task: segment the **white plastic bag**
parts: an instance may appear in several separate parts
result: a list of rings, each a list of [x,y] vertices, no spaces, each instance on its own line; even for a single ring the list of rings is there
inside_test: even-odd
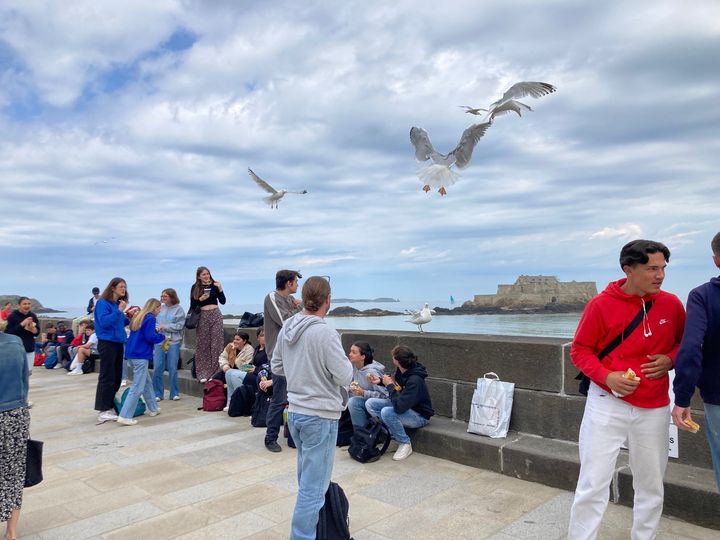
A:
[[[474,392],[472,399],[468,432],[488,436],[492,438],[502,438],[506,437],[509,426],[512,408],[514,389],[514,383],[500,381],[496,373],[490,372],[477,380],[477,388]]]

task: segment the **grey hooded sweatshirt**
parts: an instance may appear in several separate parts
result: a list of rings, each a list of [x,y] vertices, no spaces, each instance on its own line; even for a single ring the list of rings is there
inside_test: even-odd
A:
[[[271,366],[273,374],[285,376],[287,380],[287,392],[290,412],[330,419],[339,419],[342,411],[346,408],[348,397],[347,389],[352,379],[353,369],[343,350],[340,338],[337,332],[326,324],[322,318],[301,312],[286,320],[280,331],[272,357]]]
[[[380,382],[380,385],[373,385],[367,378],[368,374],[372,373],[382,379],[385,369],[384,365],[374,359],[370,364],[364,366],[359,369],[353,368],[353,378],[364,391],[363,398],[388,398],[388,390]]]

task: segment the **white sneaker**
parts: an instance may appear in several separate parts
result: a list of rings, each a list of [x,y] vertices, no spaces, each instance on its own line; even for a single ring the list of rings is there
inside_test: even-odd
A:
[[[223,412],[228,412],[229,408],[229,406],[225,406],[223,409]]]
[[[155,398],[156,402],[162,401],[161,400],[161,398],[156,396]]]
[[[107,410],[109,411],[104,411],[99,414],[97,418],[98,422],[115,421],[119,417],[111,410]]]
[[[75,368],[75,369],[67,373],[67,375],[82,375],[83,373],[81,368]]]
[[[124,380],[124,378],[121,382],[120,386],[123,387],[127,386],[127,380]]]
[[[172,398],[173,401],[176,401],[180,400],[180,397],[177,395]]]
[[[400,443],[397,450],[393,456],[393,460],[397,461],[404,460],[412,454],[412,447],[410,443]]]
[[[52,368],[54,369],[58,369],[62,368],[62,366],[59,362]]]
[[[131,418],[117,417],[117,423],[124,426],[130,426],[135,425],[139,422],[138,421]]]
[[[148,416],[153,417],[154,417],[160,414],[161,410],[158,406],[157,410],[153,411],[148,411]]]

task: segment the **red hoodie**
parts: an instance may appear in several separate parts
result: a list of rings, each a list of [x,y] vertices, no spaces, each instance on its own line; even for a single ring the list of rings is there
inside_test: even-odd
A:
[[[662,291],[642,298],[625,293],[621,288],[626,278],[610,283],[604,291],[589,302],[578,325],[570,353],[573,363],[594,382],[610,392],[605,383],[607,375],[614,371],[625,371],[630,367],[642,379],[635,392],[621,399],[635,406],[645,408],[658,408],[669,404],[669,377],[666,375],[658,379],[648,379],[641,372],[641,364],[650,362],[648,355],[665,354],[674,361],[682,338],[685,321],[685,312],[681,302],[675,295]],[[638,327],[619,345],[600,362],[597,355],[612,340],[624,330],[642,307],[643,303],[653,299],[652,307]]]

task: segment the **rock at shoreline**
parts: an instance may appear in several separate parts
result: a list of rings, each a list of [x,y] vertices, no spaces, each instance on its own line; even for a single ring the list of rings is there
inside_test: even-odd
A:
[[[402,313],[375,308],[364,310],[360,310],[347,306],[340,306],[335,308],[328,313],[328,316],[337,317],[372,317],[383,316],[402,315]]]
[[[584,311],[585,304],[567,304],[549,303],[543,306],[531,307],[519,307],[515,308],[507,307],[481,306],[474,306],[467,302],[462,306],[451,309],[439,307],[432,308],[439,315],[457,315],[480,314],[536,314],[559,313],[580,313]]]
[[[398,303],[401,301],[398,299],[382,297],[378,298],[370,299],[359,299],[341,298],[333,299],[334,302],[353,303],[366,303],[370,302],[383,303]]]

